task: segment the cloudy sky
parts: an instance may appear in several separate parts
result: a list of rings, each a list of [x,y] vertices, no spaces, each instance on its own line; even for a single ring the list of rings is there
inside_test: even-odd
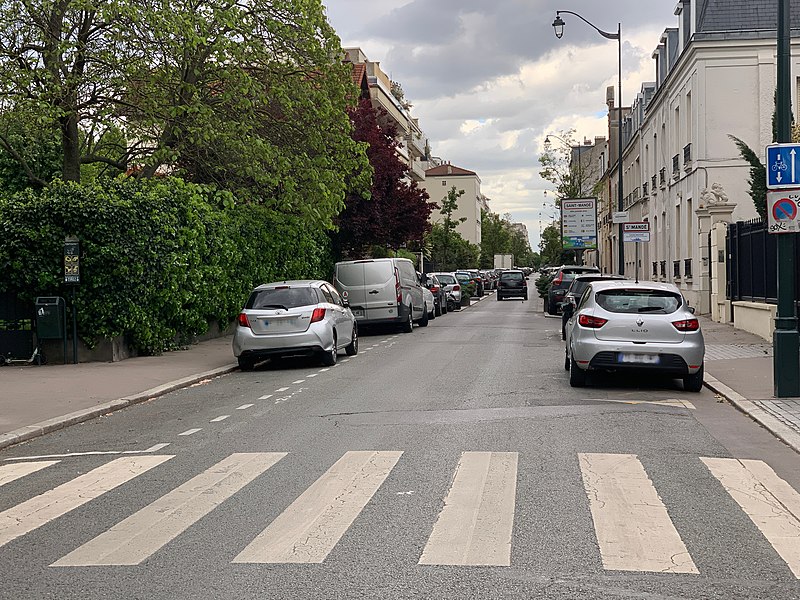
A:
[[[478,173],[492,210],[527,224],[533,250],[538,250],[540,227],[550,222],[552,214],[553,186],[538,176],[538,161],[546,134],[575,129],[576,140],[607,134],[605,88],[617,83],[617,42],[604,39],[576,17],[563,15],[566,24],[563,39],[556,39],[551,25],[557,9],[577,12],[601,29],[615,33],[618,21],[622,21],[623,101],[628,106],[644,82],[654,80],[653,52],[665,27],[677,27],[676,0],[617,0],[613,2],[533,0],[323,0],[331,23],[345,47],[360,46],[370,60],[379,62],[391,79],[400,83],[430,142],[434,155]]]

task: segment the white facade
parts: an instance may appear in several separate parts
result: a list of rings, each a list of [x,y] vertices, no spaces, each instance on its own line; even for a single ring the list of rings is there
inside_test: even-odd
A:
[[[449,191],[454,187],[459,191],[465,192],[457,200],[458,208],[452,218],[457,220],[464,218],[464,222],[458,224],[456,230],[464,239],[473,244],[480,245],[481,241],[481,208],[486,206],[486,198],[481,194],[480,187],[481,181],[476,173],[447,163],[428,169],[425,174],[425,180],[420,183],[420,187],[427,191],[431,200],[441,206]],[[438,223],[444,221],[444,216],[436,208],[431,214],[430,219],[432,223]]]

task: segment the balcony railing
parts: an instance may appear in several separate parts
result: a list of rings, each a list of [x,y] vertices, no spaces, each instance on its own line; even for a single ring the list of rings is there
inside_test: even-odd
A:
[[[420,160],[413,159],[409,166],[409,176],[414,180],[418,182],[425,181],[426,178],[425,171]]]
[[[679,173],[680,169],[679,159],[679,155],[677,154],[672,157],[672,171],[673,175],[675,175]]]
[[[666,184],[666,168],[662,167],[659,172],[659,183],[660,187],[664,188]]]
[[[642,185],[642,195],[643,197],[647,197],[648,195],[648,183],[646,180]]]
[[[666,276],[666,262],[667,261],[664,260],[660,261],[660,276],[663,278],[667,277]]]
[[[691,279],[692,277],[692,260],[693,259],[689,258],[688,259],[684,259],[684,278],[687,279]]]
[[[414,155],[418,157],[421,157],[425,155],[426,139],[420,134],[413,131],[407,134],[406,138],[409,148]]]
[[[683,164],[685,170],[689,170],[691,166],[692,156],[692,144],[690,143],[683,147]]]
[[[653,278],[658,277],[658,261],[653,261],[652,264],[652,274]]]
[[[681,278],[680,267],[680,260],[674,260],[673,263],[673,276],[676,280]]]

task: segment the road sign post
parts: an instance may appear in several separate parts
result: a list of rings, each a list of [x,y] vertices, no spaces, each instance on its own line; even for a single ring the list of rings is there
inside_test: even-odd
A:
[[[650,224],[646,221],[641,222],[628,222],[622,223],[623,239],[623,243],[635,243],[635,281],[639,282],[639,243],[650,243]]]

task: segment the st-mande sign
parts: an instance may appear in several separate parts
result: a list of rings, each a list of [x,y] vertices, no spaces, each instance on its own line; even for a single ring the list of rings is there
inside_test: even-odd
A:
[[[646,243],[650,242],[650,223],[645,221],[646,222],[627,222],[622,224],[623,230],[623,242],[637,242]]]
[[[597,249],[597,207],[596,198],[576,198],[574,199],[562,199],[561,204],[562,244],[564,249]]]

